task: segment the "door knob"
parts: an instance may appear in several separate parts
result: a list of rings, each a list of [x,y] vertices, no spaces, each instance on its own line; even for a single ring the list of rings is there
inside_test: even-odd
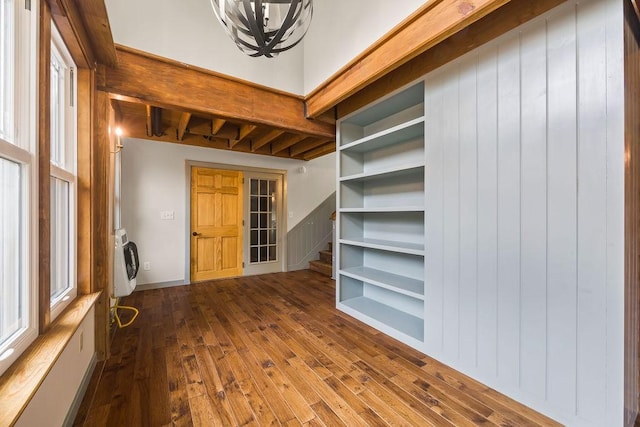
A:
[[[197,236],[201,234],[194,231],[192,234],[193,236]]]

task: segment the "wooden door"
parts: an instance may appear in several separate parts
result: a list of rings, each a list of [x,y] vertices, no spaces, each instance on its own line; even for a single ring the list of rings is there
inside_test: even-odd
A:
[[[242,172],[193,167],[191,177],[191,282],[242,275],[242,204]]]

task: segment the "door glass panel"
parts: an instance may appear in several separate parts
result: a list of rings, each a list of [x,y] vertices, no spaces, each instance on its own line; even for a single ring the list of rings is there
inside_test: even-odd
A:
[[[277,181],[266,179],[251,179],[249,188],[251,193],[250,196],[250,263],[259,263],[274,262],[278,260],[277,233],[277,205],[276,201]]]

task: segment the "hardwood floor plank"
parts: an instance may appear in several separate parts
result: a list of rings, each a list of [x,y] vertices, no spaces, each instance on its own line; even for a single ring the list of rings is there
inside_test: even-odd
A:
[[[165,425],[171,423],[170,400],[167,391],[169,389],[166,368],[167,363],[164,351],[155,351],[152,361],[151,378],[147,378],[149,386],[149,400],[146,404],[142,403],[142,408],[149,413],[150,425]]]
[[[318,414],[318,418],[327,426],[349,426],[331,409],[332,408],[323,401],[320,401],[312,406],[313,410]]]
[[[227,353],[223,358],[216,360],[216,364],[221,381],[222,380],[227,399],[232,409],[236,421],[236,425],[247,425],[256,424],[256,420],[250,405],[240,387],[239,380],[248,379],[245,370],[232,370],[227,359],[232,353]]]
[[[203,427],[217,425],[221,426],[226,425],[223,420],[219,416],[219,412],[214,409],[215,404],[207,394],[200,395],[189,398],[189,405],[191,409],[193,424],[195,427],[201,426]]]
[[[245,396],[257,419],[261,425],[270,426],[274,426],[279,424],[274,414],[269,405],[260,392],[256,388],[255,383],[250,379],[246,379],[239,382],[240,388]]]
[[[327,423],[324,419],[322,414],[318,413],[315,409],[317,405],[322,404],[329,405],[333,413],[334,413],[349,426],[367,426],[363,419],[359,417],[358,412],[350,406],[347,402],[334,392],[326,382],[322,381],[315,381],[311,384],[322,400],[317,404],[311,406],[322,420]],[[295,358],[290,360],[291,364],[302,370],[309,369],[307,366],[300,363]]]
[[[413,409],[419,413],[424,418],[435,425],[455,425],[443,416],[441,412],[425,405],[419,400],[384,376],[368,365],[364,362],[361,361],[356,363],[359,368],[379,383],[391,391],[392,393],[400,398]]]
[[[121,302],[142,309],[138,318],[130,327],[116,330],[111,355],[94,381],[95,391],[79,413],[74,425],[99,426],[141,425],[210,426],[268,425],[295,426],[364,426],[371,425],[452,426],[498,425],[503,426],[556,426],[553,421],[335,309],[335,282],[318,273],[302,271],[212,281],[171,288],[136,292]]]
[[[171,420],[174,425],[190,425],[192,421],[188,395],[184,373],[182,367],[181,353],[178,350],[167,354],[167,372],[169,399],[169,407],[171,415]]]
[[[218,409],[219,417],[224,425],[233,425],[235,421],[232,408],[227,398],[227,394],[216,369],[216,364],[213,360],[209,348],[202,345],[194,349],[196,360],[200,370],[202,379],[208,395],[210,399]]]

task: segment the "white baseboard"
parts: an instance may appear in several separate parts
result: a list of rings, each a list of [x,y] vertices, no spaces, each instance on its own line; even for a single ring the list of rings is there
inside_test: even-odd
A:
[[[154,283],[150,283],[141,285],[137,285],[134,292],[148,290],[165,288],[179,286],[190,285],[183,280],[177,280],[175,281],[171,281]]]
[[[83,377],[82,381],[78,390],[75,396],[71,406],[62,426],[69,427],[73,425],[81,404],[83,400],[97,363],[97,355],[98,354],[94,353],[91,360],[89,365]]]

